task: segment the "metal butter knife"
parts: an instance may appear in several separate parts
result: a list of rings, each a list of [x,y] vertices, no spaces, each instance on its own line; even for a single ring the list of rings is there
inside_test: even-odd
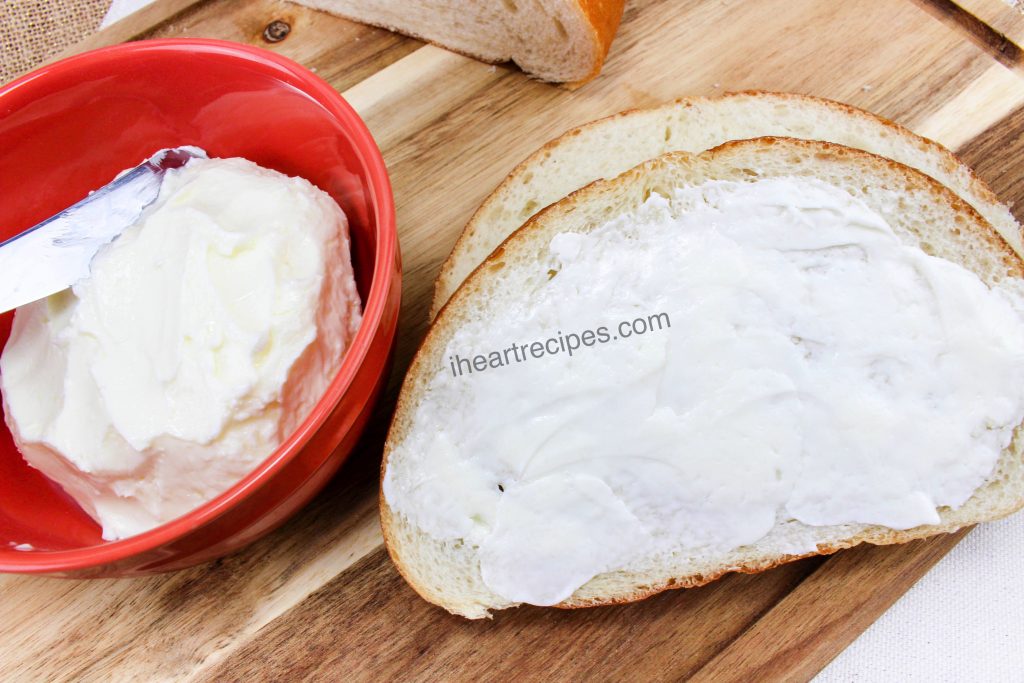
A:
[[[192,158],[207,158],[206,153],[197,147],[183,146],[159,151],[140,165],[120,175],[112,182],[91,193],[84,199],[54,216],[0,244],[0,313],[62,291],[88,275],[92,259],[99,249],[110,242],[138,219],[144,209],[157,199],[165,170],[182,167]]]

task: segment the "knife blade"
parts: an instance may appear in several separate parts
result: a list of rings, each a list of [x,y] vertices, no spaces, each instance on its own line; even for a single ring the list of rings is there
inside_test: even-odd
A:
[[[147,207],[157,199],[164,174],[168,169],[181,167],[193,158],[207,158],[206,152],[196,147],[185,146],[177,148],[162,149],[138,166],[121,174],[112,182],[91,193],[84,199],[52,217],[0,244],[0,313],[62,291],[88,275],[91,261],[100,248],[114,240],[122,231],[133,224]]]

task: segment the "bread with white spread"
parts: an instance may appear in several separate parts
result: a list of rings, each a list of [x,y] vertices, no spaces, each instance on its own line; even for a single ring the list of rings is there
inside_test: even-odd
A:
[[[572,88],[591,80],[599,73],[620,21],[624,4],[623,0],[507,0],[488,2],[453,2],[449,0],[417,0],[409,2],[390,0],[296,0],[302,4],[360,22],[382,27],[436,44],[485,62],[494,63],[513,61],[526,72],[541,80],[562,83]]]
[[[467,434],[454,428],[467,417],[451,399],[470,384],[459,378],[439,392],[454,350],[452,340],[485,348],[509,341],[485,337],[468,341],[460,330],[485,329],[491,320],[512,320],[512,329],[545,312],[530,306],[560,275],[559,254],[567,252],[565,235],[587,235],[607,229],[610,221],[639,212],[652,196],[673,197],[676,190],[725,183],[734,188],[781,180],[797,185],[837,188],[871,215],[881,217],[903,245],[937,268],[953,268],[976,279],[980,293],[996,289],[1020,295],[1024,264],[998,233],[966,202],[928,176],[883,157],[829,143],[777,138],[731,142],[697,155],[679,152],[655,158],[613,179],[596,182],[541,211],[504,242],[470,276],[439,315],[415,357],[404,382],[386,445],[382,469],[381,515],[387,548],[402,574],[424,598],[456,614],[476,619],[523,602],[499,593],[482,572],[481,542],[429,532],[401,509],[410,509],[410,492],[426,486],[440,493],[430,501],[435,507],[476,505],[472,499],[458,496],[457,478],[473,475],[475,462],[490,455],[467,448],[466,439],[440,443],[432,436],[437,433]],[[977,443],[990,438],[1000,418],[1005,448],[995,450],[993,468],[961,504],[931,508],[935,522],[899,529],[872,523],[804,523],[782,512],[764,535],[733,548],[691,546],[666,554],[615,560],[619,565],[586,579],[556,606],[579,607],[635,601],[667,589],[702,585],[729,572],[758,572],[807,555],[831,553],[860,543],[892,544],[930,536],[1010,514],[1024,505],[1024,465],[1018,412],[1021,398],[1014,393],[1012,401],[992,404],[1002,418],[985,417]],[[551,371],[547,382],[523,389],[539,407],[561,390],[558,372]],[[533,438],[540,422],[516,423],[514,414],[506,425],[497,421],[499,435]],[[938,465],[926,461],[916,476],[956,477],[956,461]],[[910,426],[904,434],[915,439],[939,426],[911,416],[893,416]],[[620,389],[604,387],[626,413],[632,400],[627,383]],[[518,485],[514,471],[486,496],[508,496]],[[686,329],[715,324],[713,317],[672,320]],[[718,519],[696,516],[693,532],[718,529]],[[600,376],[573,395],[578,403],[602,386]],[[425,454],[409,448],[429,437],[442,454]],[[936,304],[940,321],[956,324],[955,311],[943,309],[945,297]],[[552,538],[542,528],[522,548],[532,553],[531,542],[542,546]],[[469,524],[495,535],[493,520],[475,516]],[[902,444],[892,442],[889,450],[871,457],[898,460]],[[900,382],[900,370],[888,369],[879,381]],[[554,532],[560,525],[556,511],[542,522]],[[601,538],[600,521],[609,517],[591,518],[593,538]],[[513,382],[520,367],[487,371],[506,373],[503,378]],[[683,359],[697,368],[708,361],[693,353]],[[827,249],[814,268],[831,266]],[[828,509],[828,492],[819,496],[819,510]],[[629,240],[643,239],[642,229],[628,232]],[[573,549],[588,539],[563,539]],[[422,468],[427,456],[443,466]],[[1011,327],[1010,339],[1020,332],[1018,320]],[[1002,362],[1017,353],[1011,343]],[[765,446],[755,438],[751,443],[755,451]],[[841,500],[857,502],[855,491]],[[589,358],[599,357],[597,349],[588,349]],[[695,445],[679,443],[681,453]],[[443,495],[450,483],[451,500]],[[626,535],[614,542],[628,544]]]
[[[538,211],[596,179],[613,177],[648,159],[673,151],[699,152],[731,140],[776,136],[828,141],[880,155],[922,171],[953,190],[989,221],[1011,246],[1021,253],[1021,228],[1007,209],[972,171],[941,145],[919,136],[905,128],[870,113],[839,102],[797,94],[752,91],[728,94],[717,98],[689,97],[654,108],[628,111],[575,128],[543,146],[518,165],[483,202],[464,229],[442,267],[436,283],[431,312],[432,319],[463,280],[507,236]]]

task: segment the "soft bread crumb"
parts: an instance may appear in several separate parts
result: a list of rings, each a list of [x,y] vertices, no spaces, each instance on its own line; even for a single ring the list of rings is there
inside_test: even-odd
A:
[[[513,61],[534,77],[575,87],[593,78],[599,73],[621,18],[625,0],[496,0],[489,2],[455,2],[451,0],[294,0],[301,4],[360,22],[381,27],[434,43],[485,62],[495,63]]]

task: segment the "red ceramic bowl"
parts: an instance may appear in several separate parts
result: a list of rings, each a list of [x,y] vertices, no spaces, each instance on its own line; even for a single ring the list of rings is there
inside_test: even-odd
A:
[[[396,329],[400,295],[400,261],[390,183],[377,146],[359,116],[327,83],[292,61],[263,50],[226,42],[205,40],[164,40],[139,42],[97,50],[46,67],[0,88],[0,242],[63,209],[162,147],[198,145],[217,157],[241,156],[283,173],[304,177],[331,195],[347,213],[351,228],[356,279],[364,306],[363,322],[334,382],[299,429],[252,473],[223,494],[185,516],[146,533],[113,543],[102,541],[99,528],[61,489],[23,462],[6,427],[0,427],[0,571],[82,577],[136,575],[181,568],[221,556],[271,531],[310,499],[335,472],[355,444],[385,380]],[[0,344],[6,343],[13,314],[0,317]]]

